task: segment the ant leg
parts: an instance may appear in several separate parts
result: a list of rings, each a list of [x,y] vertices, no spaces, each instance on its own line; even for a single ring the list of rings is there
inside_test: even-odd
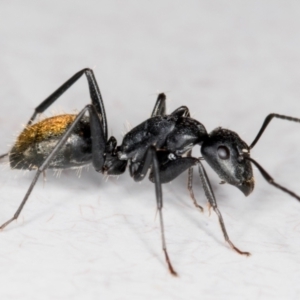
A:
[[[156,193],[157,209],[159,213],[162,244],[162,248],[164,252],[166,261],[170,272],[172,275],[177,276],[177,274],[172,265],[168,255],[167,250],[164,231],[164,226],[162,210],[163,206],[162,187],[162,183],[160,179],[159,163],[157,158],[155,146],[152,146],[147,150],[145,158],[138,168],[132,175],[135,180],[140,180],[144,178],[151,165],[152,165],[152,171],[154,175],[155,191]]]
[[[217,206],[217,203],[212,189],[208,178],[205,169],[199,159],[198,161],[199,173],[202,184],[207,198],[211,206],[215,212],[217,214],[222,231],[226,242],[230,245],[230,247],[238,253],[244,255],[248,256],[251,254],[248,252],[244,252],[238,249],[231,241],[227,233],[223,219],[223,218]]]
[[[284,187],[275,182],[273,178],[266,172],[260,164],[250,157],[249,156],[245,156],[244,158],[249,160],[255,165],[262,175],[267,182],[279,189],[287,193],[291,196],[295,198],[299,201],[300,201],[300,197],[298,195]]]
[[[185,106],[182,106],[178,108],[171,113],[171,115],[179,117],[190,117],[190,113],[189,108]]]
[[[50,106],[65,92],[85,73],[88,83],[91,101],[97,112],[101,117],[101,121],[105,138],[107,140],[107,122],[104,104],[96,79],[92,70],[87,68],[85,68],[75,74],[63,84],[49,96],[39,105],[35,109],[35,111],[30,119],[27,124],[28,125],[32,124],[37,115],[43,112]]]
[[[192,200],[196,208],[203,212],[203,207],[198,204],[193,191],[193,166],[197,165],[198,159],[191,157],[191,151],[188,150],[187,157],[177,157],[173,160],[168,159],[169,153],[164,151],[156,152],[160,167],[159,168],[160,174],[160,178],[162,183],[166,183],[172,181],[182,173],[188,169],[188,182],[187,187],[189,191]],[[150,181],[154,182],[153,174],[151,173],[149,177]]]
[[[192,186],[193,178],[193,167],[192,167],[188,169],[188,181],[187,188],[189,192],[191,198],[196,208],[197,208],[202,212],[203,212],[203,208],[198,204],[196,198],[195,198]],[[180,117],[190,117],[190,112],[187,106],[182,106],[173,111],[172,114],[173,115]],[[191,150],[187,152],[187,157],[190,157],[192,152],[192,150]]]
[[[273,118],[277,118],[286,120],[296,122],[300,122],[300,119],[283,115],[278,115],[280,114],[271,113],[273,114],[270,114],[266,117],[260,130],[253,142],[251,144],[249,148],[252,149],[258,141],[268,125]]]
[[[0,155],[0,160],[9,155],[9,153],[5,153],[5,154]]]
[[[45,171],[54,157],[59,153],[60,148],[64,145],[74,129],[78,123],[82,118],[88,110],[90,117],[90,122],[92,142],[92,163],[96,171],[100,172],[104,163],[104,152],[106,143],[103,132],[102,125],[96,110],[93,105],[89,104],[78,114],[74,121],[66,131],[59,141],[55,146],[51,152],[42,164],[38,169],[33,180],[26,193],[20,205],[12,218],[0,226],[0,230],[4,229],[8,224],[17,219],[26,203],[41,173]]]
[[[152,158],[152,165],[155,181],[155,187],[157,203],[157,208],[159,212],[160,221],[161,233],[162,242],[162,246],[169,269],[172,275],[177,276],[176,272],[173,268],[167,252],[165,237],[164,232],[164,227],[162,211],[163,203],[162,190],[162,186],[160,181],[159,166],[156,154],[156,150],[153,146],[148,150]]]
[[[163,116],[166,115],[166,97],[164,93],[160,93],[157,98],[156,103],[152,112],[151,117],[159,116]]]
[[[164,93],[160,93],[162,94],[159,94],[155,105],[151,115],[151,117],[160,116],[165,116],[166,114],[166,97]],[[181,106],[171,113],[171,115],[177,116],[180,117],[190,117],[190,113],[188,108],[185,106]]]
[[[198,204],[196,198],[195,198],[192,185],[193,185],[193,167],[190,167],[188,170],[188,183],[187,187],[189,191],[190,195],[191,198],[196,208],[198,208],[202,213],[203,211],[203,207]],[[190,157],[191,153],[189,150],[188,157]]]
[[[198,204],[194,196],[193,189],[192,190],[193,167],[198,163],[198,159],[194,158],[189,155],[186,157],[177,157],[173,160],[164,161],[166,155],[163,150],[162,152],[157,152],[158,156],[159,166],[160,164],[159,170],[161,183],[167,183],[172,181],[182,173],[188,169],[189,170],[188,185],[189,192],[195,206],[197,208],[202,212],[203,208]],[[151,172],[149,178],[151,182],[156,183],[153,176],[153,172]],[[162,161],[160,161],[160,157],[163,153]]]
[[[192,167],[188,169],[188,182],[187,187],[191,198],[196,208],[197,208],[202,212],[203,212],[203,208],[198,204],[196,199],[192,188],[193,174],[193,169]],[[190,117],[190,113],[189,108],[185,106],[182,106],[173,111],[171,115],[179,117]],[[187,157],[190,157],[192,152],[191,150],[187,152]]]

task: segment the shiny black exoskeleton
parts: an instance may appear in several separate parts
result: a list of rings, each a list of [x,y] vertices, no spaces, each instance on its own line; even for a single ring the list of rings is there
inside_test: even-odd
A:
[[[84,68],[73,76],[39,105],[10,152],[0,157],[9,156],[11,167],[23,169],[38,170],[22,202],[13,217],[0,227],[1,230],[18,217],[24,206],[41,173],[48,168],[74,168],[91,163],[96,171],[109,175],[119,175],[125,172],[127,164],[131,175],[135,181],[142,181],[150,170],[149,178],[155,185],[157,208],[159,213],[163,252],[171,274],[176,275],[169,258],[167,251],[164,233],[162,210],[163,205],[162,184],[171,181],[188,169],[188,189],[196,207],[202,210],[201,206],[196,202],[192,188],[193,167],[198,166],[201,183],[208,201],[218,217],[225,239],[234,250],[241,254],[248,255],[250,253],[240,251],[229,239],[221,213],[218,209],[216,200],[207,175],[201,161],[205,160],[221,178],[222,182],[235,186],[248,196],[254,188],[254,180],[251,163],[255,165],[268,182],[299,200],[299,196],[278,184],[273,179],[257,162],[250,157],[250,151],[257,142],[270,122],[274,117],[300,123],[300,119],[274,114],[267,116],[258,134],[249,147],[235,132],[218,127],[209,134],[201,123],[190,117],[189,109],[185,106],[181,106],[170,114],[166,114],[166,98],[164,94],[159,94],[151,117],[128,132],[124,137],[120,146],[113,136],[108,139],[106,114],[101,94],[92,70]],[[61,115],[32,124],[37,115],[43,112],[84,74],[87,79],[92,103],[85,106],[78,115]],[[197,145],[201,146],[201,158],[196,158],[191,155],[192,148]]]

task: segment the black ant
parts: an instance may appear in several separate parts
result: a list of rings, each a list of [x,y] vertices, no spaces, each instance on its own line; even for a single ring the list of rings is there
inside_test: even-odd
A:
[[[177,275],[168,256],[164,234],[164,230],[162,210],[163,205],[162,190],[162,184],[171,181],[185,171],[189,169],[188,184],[188,189],[196,207],[202,210],[201,206],[197,204],[192,188],[192,168],[197,165],[202,185],[206,196],[210,205],[218,216],[222,231],[225,239],[236,252],[247,256],[251,253],[240,251],[231,241],[225,229],[225,225],[208,178],[201,160],[205,160],[214,170],[224,183],[228,183],[237,187],[247,196],[254,190],[254,180],[251,163],[255,165],[266,180],[271,184],[299,200],[300,197],[284,187],[278,184],[274,180],[255,160],[250,157],[250,151],[255,145],[272,119],[277,118],[298,122],[300,119],[276,114],[271,114],[267,116],[258,134],[249,147],[235,132],[219,127],[208,134],[204,126],[199,122],[191,118],[189,110],[186,106],[181,106],[170,114],[166,115],[166,98],[164,94],[159,94],[151,117],[131,130],[124,137],[122,143],[119,147],[114,136],[108,139],[107,128],[107,122],[103,100],[92,70],[85,68],[74,75],[47,98],[38,106],[10,152],[0,156],[0,159],[8,155],[11,168],[17,169],[36,170],[36,174],[19,207],[13,217],[0,226],[0,230],[4,228],[19,216],[40,175],[48,168],[57,169],[75,168],[91,163],[96,171],[109,175],[118,175],[124,173],[129,162],[130,174],[136,182],[143,180],[150,169],[149,179],[155,184],[157,207],[159,213],[162,243],[164,253],[169,270],[172,275]],[[77,115],[71,114],[59,115],[34,123],[35,118],[52,104],[84,74],[87,78],[91,100],[91,104],[86,105]],[[202,158],[191,157],[191,150],[196,145],[200,145]]]

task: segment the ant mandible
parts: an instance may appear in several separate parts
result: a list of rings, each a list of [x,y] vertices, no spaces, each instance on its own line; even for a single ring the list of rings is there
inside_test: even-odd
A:
[[[108,139],[106,114],[102,97],[96,80],[93,71],[89,69],[83,69],[75,74],[40,104],[35,110],[27,125],[21,133],[10,151],[0,157],[8,156],[11,168],[37,171],[21,203],[13,217],[1,225],[0,229],[4,229],[9,223],[18,218],[30,195],[40,175],[47,169],[63,169],[80,167],[91,163],[96,171],[108,175],[119,175],[124,173],[128,163],[131,177],[136,181],[142,181],[150,169],[149,178],[155,185],[157,207],[159,215],[162,242],[162,246],[170,273],[176,276],[177,274],[172,265],[168,255],[165,238],[162,210],[163,205],[162,184],[171,181],[188,169],[188,189],[196,207],[202,210],[201,206],[197,203],[192,190],[192,167],[198,166],[200,179],[209,204],[217,214],[225,240],[238,254],[250,255],[250,253],[239,250],[230,240],[207,175],[200,160],[205,160],[219,176],[222,181],[237,187],[247,196],[254,190],[254,180],[251,163],[255,165],[263,176],[269,183],[294,197],[300,201],[300,197],[286,188],[278,184],[250,155],[250,151],[255,145],[272,119],[277,118],[300,123],[300,119],[276,114],[268,115],[253,142],[248,146],[235,132],[219,127],[208,134],[204,126],[196,120],[191,118],[189,110],[186,106],[181,106],[170,114],[166,115],[166,98],[164,94],[159,94],[150,118],[128,132],[124,137],[121,145],[117,146],[117,141],[113,136]],[[91,100],[91,104],[86,105],[77,115],[73,114],[59,115],[34,123],[35,118],[48,108],[70,87],[83,75],[87,77]],[[202,157],[196,158],[191,156],[191,150],[196,145],[200,145]]]

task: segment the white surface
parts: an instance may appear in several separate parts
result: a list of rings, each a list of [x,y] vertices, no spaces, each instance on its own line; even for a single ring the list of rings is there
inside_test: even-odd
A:
[[[300,3],[291,1],[190,1],[184,5],[176,1],[77,1],[2,1],[0,5],[0,103],[1,153],[6,152],[18,132],[40,102],[69,77],[84,67],[94,68],[105,102],[110,132],[120,141],[126,120],[134,126],[147,118],[152,110],[158,91],[167,92],[169,112],[181,105],[188,105],[195,119],[201,120],[209,132],[219,125],[236,130],[246,142],[251,143],[267,114],[273,112],[300,117],[300,9]],[[74,172],[65,171],[58,180],[49,171],[46,185],[39,181],[18,221],[6,228],[0,235],[0,299],[284,299],[300,299],[300,205],[296,200],[267,184],[256,170],[256,189],[247,199],[235,187],[218,185],[219,178],[206,166],[230,236],[237,246],[253,254],[248,258],[237,255],[225,243],[215,215],[201,214],[194,208],[186,189],[186,173],[164,188],[164,211],[167,245],[172,262],[180,276],[174,279],[168,272],[161,249],[159,223],[155,216],[155,197],[153,185],[147,180],[139,184],[134,183],[127,173],[118,179],[106,180],[91,169],[78,178]],[[277,181],[299,194],[300,160],[300,124],[274,120],[253,151],[253,155]],[[11,171],[4,164],[0,174],[0,219],[4,222],[14,213],[33,177],[33,172],[23,176],[22,172]],[[78,112],[89,100],[86,81],[82,78],[50,111]],[[195,172],[195,194],[200,204],[205,205],[206,201]],[[194,155],[199,156],[199,149],[195,148]]]

